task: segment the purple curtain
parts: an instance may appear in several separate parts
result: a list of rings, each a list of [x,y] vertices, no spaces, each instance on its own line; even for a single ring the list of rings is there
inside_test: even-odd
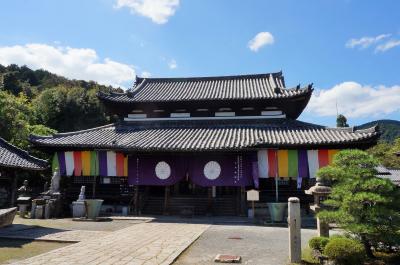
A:
[[[299,178],[309,178],[308,162],[307,151],[308,150],[298,150],[298,168]]]
[[[129,156],[128,161],[128,183],[131,185],[151,185],[166,186],[175,184],[187,176],[189,177],[194,184],[207,187],[214,186],[248,186],[253,185],[253,179],[256,184],[258,183],[258,172],[256,176],[253,172],[258,170],[256,162],[251,155],[202,155],[189,156],[185,155],[177,156]],[[156,172],[156,167],[159,162],[164,162],[161,167],[166,175],[159,177]],[[169,175],[165,171],[171,172]]]
[[[302,183],[302,179],[305,178],[309,178],[308,162],[307,151],[308,150],[298,150],[298,170],[297,187],[299,189],[301,189]]]
[[[59,172],[61,176],[66,176],[66,170],[65,153],[63,152],[57,152],[57,154],[59,165]]]
[[[248,156],[236,155],[203,155],[192,159],[190,177],[194,184],[207,187],[212,186],[249,186],[253,184],[252,173],[252,165],[251,160]]]
[[[131,185],[144,185],[167,186],[172,185],[178,182],[185,177],[184,165],[179,157],[165,156],[129,156],[128,161],[128,183]],[[156,173],[157,164],[159,166]]]
[[[105,151],[100,151],[98,152],[99,166],[99,175],[102,176],[107,176],[107,152]]]

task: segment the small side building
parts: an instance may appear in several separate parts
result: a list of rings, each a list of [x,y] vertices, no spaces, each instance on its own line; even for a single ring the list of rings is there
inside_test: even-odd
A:
[[[6,207],[13,206],[16,198],[17,180],[18,173],[24,171],[36,171],[45,170],[48,166],[47,161],[40,159],[30,155],[27,151],[21,149],[9,143],[0,137],[0,208],[4,208]]]

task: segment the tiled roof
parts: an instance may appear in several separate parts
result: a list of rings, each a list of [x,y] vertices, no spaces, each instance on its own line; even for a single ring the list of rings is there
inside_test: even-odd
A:
[[[286,89],[284,79],[281,71],[276,73],[212,77],[171,78],[137,78],[133,89],[125,93],[105,93],[101,92],[98,94],[99,98],[106,101],[126,103],[141,102],[160,102],[183,101],[210,100],[227,100],[260,99],[270,99],[289,98],[306,94],[311,94],[312,90],[312,84],[301,90],[300,86],[292,89]]]
[[[400,169],[388,168],[381,166],[380,166],[376,168],[378,172],[377,177],[390,179],[393,183],[399,186],[400,186]]]
[[[0,137],[0,167],[9,167],[25,169],[34,170],[41,170],[47,168],[47,161],[39,159],[30,155],[25,151],[16,147],[16,146],[12,145]]]
[[[83,131],[57,134],[51,137],[31,136],[30,141],[37,146],[47,147],[116,149],[130,151],[191,151],[242,150],[263,147],[286,147],[335,145],[346,147],[346,145],[375,141],[379,134],[374,127],[366,130],[355,130],[351,128],[327,128],[316,125],[288,119],[273,119],[269,120],[244,120],[192,121],[125,122],[96,128]]]

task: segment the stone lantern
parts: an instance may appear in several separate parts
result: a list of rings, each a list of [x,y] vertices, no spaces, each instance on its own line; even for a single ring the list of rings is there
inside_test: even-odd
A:
[[[320,210],[321,211],[324,207],[322,203],[328,196],[332,191],[331,187],[327,186],[321,179],[317,178],[317,180],[316,184],[309,189],[305,191],[306,194],[313,195],[314,197],[314,204],[310,206],[310,209],[317,214]],[[329,224],[322,221],[317,216],[317,226],[318,236],[329,237]]]

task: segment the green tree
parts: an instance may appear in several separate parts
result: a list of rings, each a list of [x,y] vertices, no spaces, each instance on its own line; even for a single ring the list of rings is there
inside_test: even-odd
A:
[[[74,87],[58,86],[44,91],[36,98],[33,100],[33,104],[39,123],[46,125],[48,127],[54,128],[62,132],[85,129],[107,124],[109,120],[105,113],[103,108],[96,95],[97,89],[94,88],[88,89],[81,87]]]
[[[317,175],[319,178],[331,181],[333,185],[332,192],[328,199],[324,203],[329,208],[319,213],[319,217],[324,221],[337,223],[342,229],[358,238],[363,244],[368,256],[373,257],[371,247],[385,246],[389,248],[394,245],[399,245],[400,241],[400,195],[399,190],[390,180],[386,179],[377,178],[375,168],[378,164],[377,160],[367,153],[359,150],[345,150],[337,154],[332,165],[324,168],[320,169]]]
[[[349,124],[347,123],[347,119],[344,115],[340,114],[337,117],[336,121],[337,127],[349,127]]]
[[[380,142],[376,145],[368,149],[367,152],[372,155],[378,160],[380,164],[386,167],[393,168],[400,168],[400,157],[396,156],[395,153],[400,152],[400,137],[399,137],[391,144],[388,143],[383,141]]]
[[[47,135],[55,132],[56,131],[41,125],[36,125],[34,110],[31,104],[25,95],[21,93],[17,97],[8,92],[4,91],[0,91],[0,136],[17,146],[23,148],[27,148],[28,144],[28,137],[30,133],[38,133]]]

